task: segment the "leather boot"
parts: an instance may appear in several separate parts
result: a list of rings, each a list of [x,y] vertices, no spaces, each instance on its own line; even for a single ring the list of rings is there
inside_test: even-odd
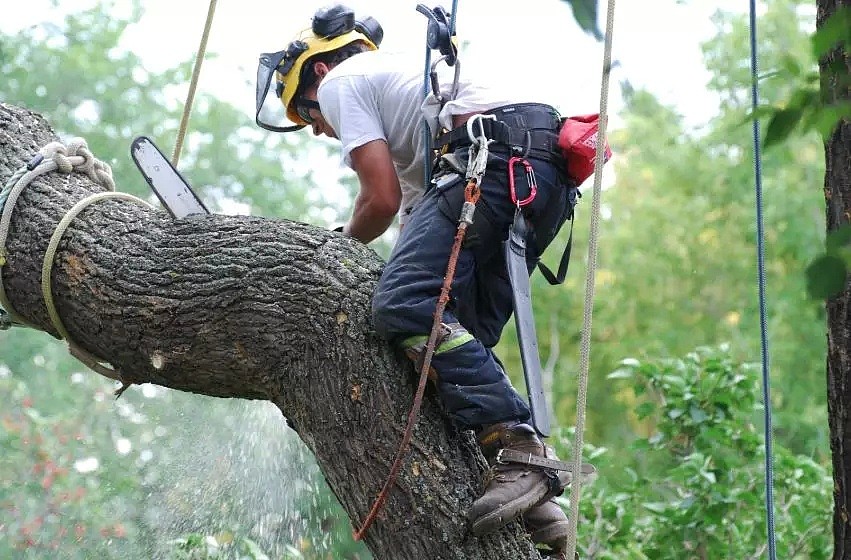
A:
[[[566,547],[569,529],[569,522],[565,513],[553,498],[535,506],[522,515],[522,522],[531,539],[535,544],[547,546],[555,552],[563,551]]]
[[[563,471],[558,472],[534,466],[510,462],[500,462],[500,450],[511,450],[533,457],[547,457],[546,448],[528,424],[517,423],[513,424],[500,424],[487,427],[479,434],[479,443],[491,467],[483,495],[472,504],[468,516],[473,534],[482,535],[500,528],[527,511],[561,493],[571,480],[570,474]],[[555,514],[551,509],[542,513]]]

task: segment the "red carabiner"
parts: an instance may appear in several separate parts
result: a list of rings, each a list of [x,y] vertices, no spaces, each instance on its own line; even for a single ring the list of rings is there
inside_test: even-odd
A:
[[[523,157],[514,156],[509,159],[508,164],[508,172],[510,195],[513,204],[519,207],[527,205],[533,201],[537,192],[537,185],[533,169],[530,163]],[[529,189],[529,194],[524,200],[518,200],[516,192],[514,174],[514,167],[518,162],[522,164],[525,170]]]

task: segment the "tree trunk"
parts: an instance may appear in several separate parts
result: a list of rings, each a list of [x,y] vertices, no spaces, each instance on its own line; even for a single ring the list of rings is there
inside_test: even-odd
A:
[[[103,200],[76,216],[60,242],[52,267],[52,290],[57,310],[72,340],[85,350],[111,363],[127,381],[149,383],[211,396],[272,400],[313,453],[327,480],[356,527],[364,519],[386,477],[403,431],[417,381],[412,366],[374,333],[369,322],[370,299],[383,263],[371,250],[353,240],[308,225],[279,220],[217,215],[172,219],[167,213],[124,200]],[[540,557],[517,523],[481,540],[468,534],[464,514],[479,491],[484,462],[470,433],[453,431],[430,394],[424,404],[404,466],[381,513],[365,539],[376,559],[527,559]],[[29,322],[54,335],[40,287],[42,260],[57,223],[77,200],[102,189],[84,175],[53,172],[35,179],[22,193],[12,215],[3,280],[12,308]],[[0,186],[41,147],[57,138],[41,116],[0,102]]]
[[[828,341],[827,373],[829,425],[834,477],[834,559],[851,559],[851,283],[847,276],[844,291],[827,301]],[[825,145],[826,171],[824,188],[826,203],[827,232],[832,232],[851,223],[851,123],[847,118],[842,120]],[[844,48],[837,48],[820,61],[822,96],[827,104],[851,100],[851,47],[847,43]],[[818,0],[818,27],[840,8],[851,6],[850,0]]]

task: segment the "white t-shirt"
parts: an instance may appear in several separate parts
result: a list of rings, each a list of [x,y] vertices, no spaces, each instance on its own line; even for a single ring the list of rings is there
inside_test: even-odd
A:
[[[428,120],[433,141],[440,127],[451,128],[452,116],[474,112],[481,112],[498,107],[523,101],[502,92],[465,82],[461,72],[456,99],[446,103],[438,115],[438,103],[432,94],[424,99],[423,59],[418,61],[406,56],[378,51],[371,51],[358,54],[340,63],[326,75],[319,86],[317,95],[323,116],[336,133],[342,144],[342,157],[345,164],[351,168],[351,150],[375,140],[386,140],[401,185],[402,197],[399,218],[401,225],[424,193],[425,163],[423,128],[424,119]],[[442,94],[447,96],[452,87],[454,69],[441,62],[437,67]]]

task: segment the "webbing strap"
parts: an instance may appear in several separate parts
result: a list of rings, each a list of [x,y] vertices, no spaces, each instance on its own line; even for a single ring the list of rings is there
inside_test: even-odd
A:
[[[566,277],[572,249],[573,233],[573,228],[575,220],[575,216],[571,218],[571,222],[568,240],[558,266],[558,271],[555,275],[551,269],[542,262],[538,261],[537,265],[541,273],[550,285],[558,285],[563,283]]]
[[[522,452],[507,448],[502,448],[497,452],[496,459],[496,463],[503,464],[511,463],[515,464],[519,464],[575,473],[575,465],[564,461],[537,456],[527,452]],[[584,477],[588,477],[596,474],[596,467],[587,463],[583,463],[579,470],[580,475]]]

